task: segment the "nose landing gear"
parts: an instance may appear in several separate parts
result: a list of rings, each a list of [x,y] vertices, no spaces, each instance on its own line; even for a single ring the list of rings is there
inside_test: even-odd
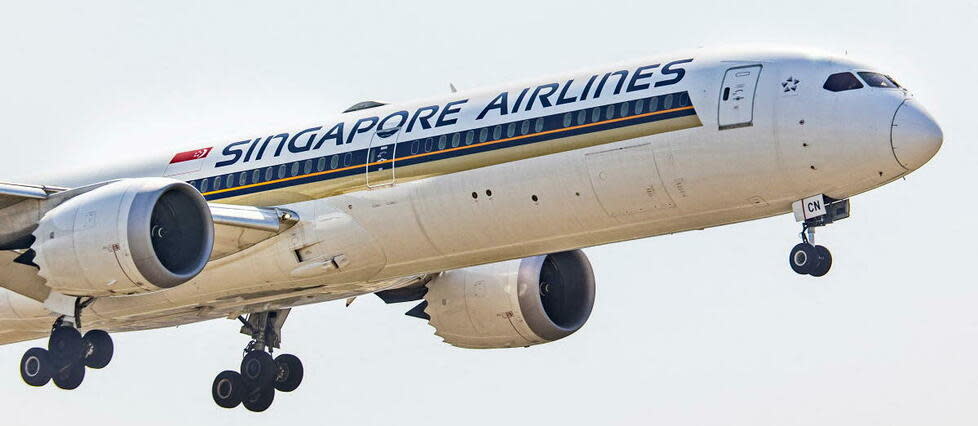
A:
[[[825,246],[815,244],[815,228],[827,225],[837,220],[845,219],[849,217],[850,208],[848,200],[835,200],[823,195],[818,195],[794,203],[793,208],[796,220],[803,222],[803,228],[800,235],[802,242],[794,246],[789,253],[789,266],[798,274],[819,277],[826,275],[832,267],[832,254]]]
[[[217,405],[224,408],[234,408],[240,405],[253,412],[261,412],[267,410],[274,400],[276,391],[283,392],[293,392],[301,383],[304,371],[301,361],[295,355],[285,354],[273,358],[272,350],[281,346],[281,329],[290,310],[272,311],[249,314],[248,318],[238,317],[243,324],[242,333],[252,336],[252,340],[244,350],[245,354],[240,366],[240,371],[222,371],[215,379],[212,385],[212,396]]]
[[[830,269],[832,264],[832,259],[831,252],[825,247],[821,245],[815,245],[813,238],[809,236],[815,234],[811,228],[806,228],[802,233],[802,242],[793,247],[789,255],[789,263],[792,269],[798,274],[819,277],[826,275]]]

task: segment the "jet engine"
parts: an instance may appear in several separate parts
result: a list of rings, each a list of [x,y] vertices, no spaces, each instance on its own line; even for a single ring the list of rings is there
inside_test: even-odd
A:
[[[126,179],[110,183],[71,198],[44,214],[34,232],[35,241],[31,248],[35,256],[33,261],[39,268],[39,274],[53,290],[72,296],[102,296],[148,292],[177,286],[197,276],[209,261],[214,241],[214,227],[207,202],[195,188],[177,180],[162,178]]]
[[[429,318],[429,324],[436,329],[436,334],[452,345],[465,348],[499,348],[522,347],[551,342],[565,337],[579,330],[588,319],[594,303],[595,287],[593,272],[588,259],[581,250],[552,254],[443,272],[429,282],[422,306],[426,305],[424,312]]]

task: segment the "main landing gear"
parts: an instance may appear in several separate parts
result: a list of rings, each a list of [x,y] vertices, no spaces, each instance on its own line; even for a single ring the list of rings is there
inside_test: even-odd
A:
[[[290,392],[298,388],[303,378],[303,367],[301,362],[295,355],[283,354],[273,358],[273,348],[279,348],[281,341],[281,328],[287,318],[289,309],[249,314],[248,318],[238,318],[244,325],[241,332],[252,337],[244,351],[244,355],[239,371],[227,370],[218,374],[212,385],[212,397],[217,405],[224,408],[234,408],[240,405],[253,412],[262,412],[269,408],[274,400],[276,391],[283,392]]]
[[[824,226],[849,216],[849,200],[835,200],[819,195],[795,203],[794,207],[796,219],[803,222],[803,228],[800,235],[802,242],[794,246],[789,253],[789,266],[798,274],[819,277],[826,275],[832,267],[832,254],[825,246],[815,244],[815,228]]]
[[[61,389],[72,390],[80,386],[85,377],[86,368],[99,369],[106,367],[112,359],[114,348],[113,342],[108,333],[102,330],[89,330],[83,336],[79,330],[80,322],[80,310],[92,302],[77,303],[75,317],[62,316],[54,324],[48,342],[47,349],[37,347],[29,349],[22,358],[20,364],[21,377],[30,386],[41,387],[53,380],[54,384]]]

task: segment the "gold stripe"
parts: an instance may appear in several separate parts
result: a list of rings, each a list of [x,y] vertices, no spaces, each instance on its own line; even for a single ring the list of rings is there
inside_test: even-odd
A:
[[[356,165],[330,170],[284,178],[214,191],[204,193],[205,196],[251,188],[283,182],[340,172],[348,170],[384,164],[400,160],[405,160],[478,147],[518,140],[538,136],[557,133],[633,119],[693,109],[693,105],[665,110],[646,113],[563,128],[534,133],[480,143],[424,153],[370,163],[366,165]]]

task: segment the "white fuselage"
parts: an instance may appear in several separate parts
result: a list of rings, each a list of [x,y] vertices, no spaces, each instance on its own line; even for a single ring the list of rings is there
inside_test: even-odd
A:
[[[822,88],[829,74],[868,69],[846,60],[792,52],[734,51],[677,54],[407,104],[387,105],[351,112],[312,125],[231,142],[151,163],[151,167],[65,183],[79,184],[120,177],[166,176],[192,183],[212,202],[261,206],[284,206],[298,213],[302,221],[287,232],[237,254],[212,262],[199,277],[178,287],[147,294],[98,299],[88,320],[108,330],[154,328],[261,310],[344,298],[402,285],[415,276],[474,265],[762,218],[790,212],[792,202],[818,193],[841,200],[895,180],[923,164],[930,156],[892,144],[897,108],[918,108],[903,89],[869,87],[836,93]],[[10,297],[4,326],[37,329],[41,335],[50,327],[50,318],[39,303]],[[307,260],[338,255],[348,260],[347,267],[319,274],[296,273]]]

